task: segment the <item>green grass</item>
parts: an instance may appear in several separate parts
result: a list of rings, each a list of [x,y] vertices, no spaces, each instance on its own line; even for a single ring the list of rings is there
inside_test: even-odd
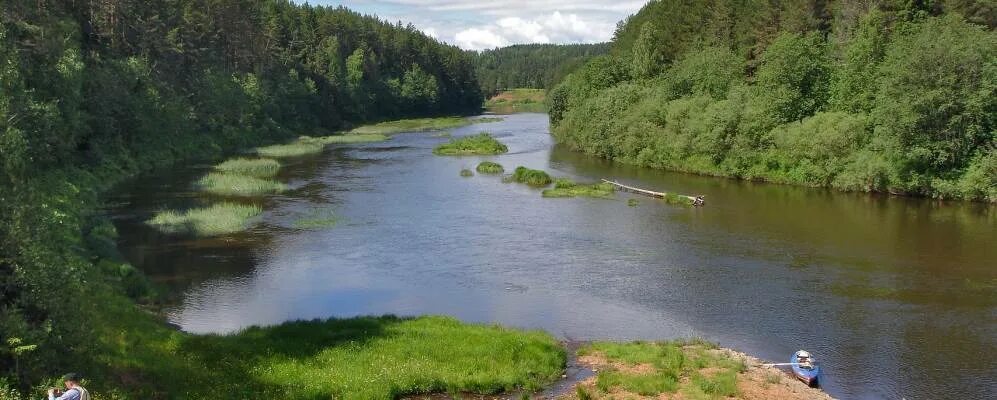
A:
[[[544,186],[549,185],[552,181],[551,177],[544,171],[531,169],[521,166],[519,166],[514,170],[511,179],[516,182],[528,184],[534,186]]]
[[[306,143],[317,143],[323,145],[340,144],[364,143],[385,141],[389,139],[389,137],[383,134],[347,134],[343,135],[337,135],[317,137],[301,136],[298,141]]]
[[[715,348],[715,345],[698,341],[676,341],[672,342],[634,342],[630,343],[598,342],[592,343],[579,350],[579,355],[600,355],[610,362],[618,363],[628,367],[645,366],[640,373],[614,367],[602,368],[597,376],[596,387],[601,391],[606,393],[620,390],[644,396],[655,396],[662,393],[673,393],[680,390],[686,398],[701,398],[705,399],[729,397],[737,395],[737,374],[744,371],[746,367],[743,361],[710,350]],[[711,371],[708,377],[702,371],[706,369]]]
[[[683,205],[688,206],[693,206],[693,200],[685,196],[675,194],[671,193],[665,193],[665,197],[663,199],[666,203]]]
[[[636,199],[632,198],[627,200],[627,205],[631,207],[636,207],[639,203],[640,202]]]
[[[563,350],[557,341],[546,333],[517,331],[493,326],[469,325],[447,317],[398,318],[389,316],[285,323],[275,327],[251,328],[232,335],[186,336],[179,346],[178,356],[194,360],[223,378],[205,387],[182,386],[196,398],[244,397],[295,399],[341,398],[348,399],[391,399],[413,394],[466,392],[492,394],[519,389],[536,390],[560,377],[565,361]]]
[[[322,152],[324,144],[312,141],[299,141],[301,140],[286,144],[274,145],[256,148],[256,153],[264,157],[281,158],[298,157],[308,155],[318,154]]]
[[[286,190],[286,186],[273,180],[254,177],[250,176],[227,173],[209,173],[197,182],[197,187],[202,190],[214,194],[232,196],[255,196],[265,194],[276,193]]]
[[[334,226],[338,223],[339,219],[331,209],[316,209],[318,210],[313,210],[304,216],[296,220],[292,224],[294,228],[305,230],[325,228]]]
[[[267,178],[275,176],[279,171],[281,167],[280,163],[276,160],[263,158],[258,159],[237,158],[226,161],[215,166],[216,170],[226,173],[236,174],[262,178]]]
[[[540,112],[546,112],[547,108],[545,101],[545,93],[543,89],[512,89],[500,93],[486,100],[484,106],[486,110],[496,113]]]
[[[500,174],[504,172],[504,167],[500,164],[493,162],[489,161],[485,161],[478,164],[476,168],[477,172],[485,174]]]
[[[250,220],[261,213],[262,209],[257,206],[228,203],[223,203],[204,208],[196,208],[181,212],[169,210],[159,212],[146,223],[164,232],[169,233],[185,233],[200,236],[210,236],[238,232],[247,228]]]
[[[558,178],[554,180],[554,189],[547,189],[542,192],[542,196],[552,198],[579,197],[611,198],[615,192],[615,188],[611,185],[606,183],[598,183],[586,185],[580,185],[566,178]]]
[[[433,153],[437,155],[455,156],[464,155],[495,155],[505,153],[509,150],[507,147],[487,133],[483,132],[476,135],[452,139],[447,143],[442,144],[433,149]]]
[[[470,177],[474,176],[474,173],[469,169],[465,168],[460,171],[460,176],[465,177]]]
[[[353,129],[350,133],[357,134],[380,134],[384,135],[408,132],[420,132],[456,128],[478,123],[485,123],[501,121],[501,118],[478,118],[474,119],[461,117],[443,117],[439,118],[431,118],[409,119],[398,120],[363,126]]]

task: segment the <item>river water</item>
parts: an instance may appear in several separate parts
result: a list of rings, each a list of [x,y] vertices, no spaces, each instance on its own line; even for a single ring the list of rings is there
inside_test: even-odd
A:
[[[210,166],[195,165],[144,176],[121,186],[109,200],[121,237],[120,248],[129,260],[177,296],[176,304],[167,309],[169,320],[190,332],[228,332],[254,324],[274,324],[289,320],[392,313],[397,315],[448,314],[464,320],[546,330],[565,339],[657,339],[701,337],[778,363],[800,348],[812,352],[823,362],[825,391],[844,399],[997,398],[997,250],[997,213],[992,206],[837,192],[665,172],[622,165],[572,152],[552,143],[545,114],[517,114],[500,121],[452,130],[454,137],[487,130],[509,146],[509,154],[491,157],[436,157],[430,149],[446,140],[433,132],[401,134],[381,143],[329,147],[323,155],[287,161],[279,177],[292,190],[257,201],[267,210],[250,231],[208,240],[163,236],[141,223],[158,210],[211,202],[191,189],[191,183]],[[585,181],[611,178],[656,190],[706,195],[707,207],[689,208],[620,193],[614,199],[544,199],[538,190],[493,176],[459,177],[460,168],[473,168],[480,160],[495,160],[511,171],[518,164]],[[340,220],[335,226],[308,230],[293,229],[294,221],[317,210],[333,210]]]

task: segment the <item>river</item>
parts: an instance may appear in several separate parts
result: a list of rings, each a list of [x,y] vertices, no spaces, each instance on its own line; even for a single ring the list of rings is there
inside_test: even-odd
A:
[[[997,398],[997,233],[997,210],[987,205],[840,192],[672,173],[618,164],[577,153],[553,144],[545,114],[514,114],[502,121],[451,130],[455,137],[487,130],[509,146],[510,153],[492,157],[437,157],[430,150],[445,139],[431,132],[398,134],[387,142],[330,147],[320,156],[287,161],[279,177],[292,190],[261,200],[267,212],[249,232],[207,240],[164,236],[141,223],[158,210],[206,202],[190,185],[211,166],[193,165],[142,176],[119,187],[108,199],[121,238],[119,246],[126,258],[176,295],[175,304],[167,309],[168,320],[191,332],[229,332],[254,324],[274,324],[289,320],[391,313],[401,315],[448,314],[466,321],[543,329],[561,338],[626,340],[701,337],[774,362],[784,362],[798,348],[813,352],[824,364],[823,389],[842,399]],[[495,160],[510,170],[519,164],[587,182],[606,177],[657,190],[706,195],[706,207],[683,207],[621,193],[614,199],[542,199],[539,190],[491,176],[460,177],[461,168],[473,168],[480,160]],[[317,208],[331,208],[340,220],[334,227],[306,230],[293,229],[293,221]]]

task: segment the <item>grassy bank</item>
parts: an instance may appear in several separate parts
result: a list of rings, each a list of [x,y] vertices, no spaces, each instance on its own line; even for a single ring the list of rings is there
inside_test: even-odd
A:
[[[501,92],[490,98],[485,102],[484,106],[487,111],[500,114],[506,114],[524,112],[533,112],[542,113],[547,111],[547,107],[545,103],[545,91],[542,89],[512,89]]]
[[[466,155],[496,155],[508,152],[508,147],[497,140],[488,133],[483,132],[476,135],[452,139],[447,143],[439,145],[434,148],[433,153],[437,155],[455,156]]]
[[[578,184],[567,178],[558,178],[554,180],[554,188],[544,190],[541,196],[554,198],[565,197],[584,197],[611,198],[615,192],[614,186],[607,183],[583,184]]]
[[[672,341],[668,342],[637,342],[629,343],[597,342],[582,347],[578,352],[578,364],[598,371],[595,376],[576,385],[575,390],[567,398],[580,400],[642,398],[706,400],[737,398],[751,400],[827,400],[831,398],[819,390],[810,388],[775,368],[762,365],[761,361],[740,353],[701,341]]]
[[[409,132],[422,132],[427,131],[457,128],[479,123],[485,123],[501,121],[501,118],[473,118],[475,119],[460,117],[441,117],[435,118],[405,119],[385,122],[357,127],[350,132],[353,134],[376,134],[385,135]]]

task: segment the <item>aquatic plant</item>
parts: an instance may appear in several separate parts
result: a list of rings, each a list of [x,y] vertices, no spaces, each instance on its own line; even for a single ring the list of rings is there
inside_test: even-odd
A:
[[[500,174],[504,172],[504,167],[500,164],[493,162],[489,161],[485,161],[478,164],[476,168],[477,172],[485,174]]]
[[[531,169],[522,166],[518,166],[510,178],[515,182],[524,183],[534,186],[544,186],[549,185],[552,181],[551,177],[544,171]]]
[[[248,227],[249,220],[262,212],[262,208],[254,205],[246,205],[231,203],[221,203],[205,208],[198,208],[181,211],[166,210],[158,212],[147,223],[165,233],[186,233],[201,236],[208,236],[232,233],[244,230]]]
[[[279,158],[294,157],[321,153],[324,147],[323,143],[311,141],[297,141],[286,144],[274,145],[256,148],[256,153],[262,156],[267,157]]]
[[[286,189],[286,185],[280,183],[273,180],[259,178],[251,176],[228,173],[209,173],[197,182],[197,187],[202,190],[214,194],[232,196],[253,196],[280,192]]]
[[[509,150],[507,147],[487,133],[483,132],[475,135],[452,139],[447,143],[441,144],[434,149],[433,153],[437,155],[446,155],[450,156],[457,155],[493,155],[505,153]]]
[[[254,159],[242,158],[234,158],[226,161],[215,166],[216,170],[227,173],[251,176],[261,178],[268,178],[276,175],[281,167],[280,163],[276,160],[263,158]]]
[[[631,198],[632,199],[628,199],[627,204],[628,206],[633,207],[637,206],[639,202],[637,199]]]
[[[460,171],[460,176],[465,177],[471,177],[475,174],[469,169],[465,168]]]
[[[581,196],[585,197],[608,198],[612,197],[615,191],[614,187],[607,183],[598,183],[586,185],[580,185],[567,178],[558,178],[554,180],[554,189],[547,189],[542,192],[542,196],[551,198],[576,197]]]
[[[440,118],[430,118],[408,119],[397,120],[362,126],[352,130],[351,133],[356,134],[391,134],[407,132],[421,132],[426,131],[457,128],[479,123],[485,123],[501,121],[503,118],[479,118],[449,117],[442,117]]]
[[[668,203],[681,205],[692,206],[694,202],[689,197],[675,194],[671,193],[665,193],[663,200]]]

